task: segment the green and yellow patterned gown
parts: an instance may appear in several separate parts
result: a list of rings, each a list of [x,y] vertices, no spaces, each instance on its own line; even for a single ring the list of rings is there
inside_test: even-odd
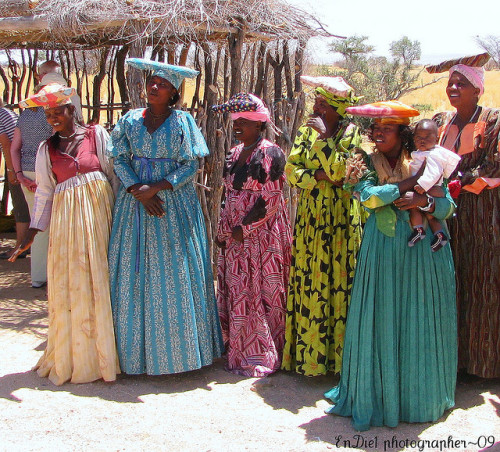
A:
[[[310,376],[325,374],[329,371],[340,372],[346,319],[357,253],[360,245],[362,228],[360,204],[343,188],[327,181],[315,181],[314,174],[316,170],[323,169],[331,180],[341,184],[345,175],[345,162],[353,148],[360,145],[361,139],[357,126],[344,122],[335,137],[318,140],[318,132],[308,127],[300,128],[285,168],[289,184],[301,189],[298,204],[295,224],[287,308],[285,343],[282,368]]]

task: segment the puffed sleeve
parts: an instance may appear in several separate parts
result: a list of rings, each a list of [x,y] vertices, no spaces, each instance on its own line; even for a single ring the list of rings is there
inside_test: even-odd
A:
[[[113,160],[114,170],[116,174],[125,188],[129,187],[140,182],[139,178],[131,166],[132,150],[127,132],[130,122],[136,120],[133,117],[135,111],[130,111],[119,120],[112,132],[107,147],[107,153]]]
[[[117,193],[120,183],[114,172],[112,162],[109,157],[106,151],[107,146],[109,139],[109,134],[102,126],[96,125],[95,128],[95,135],[97,154],[102,170],[107,177],[112,187],[115,194]]]
[[[299,129],[292,149],[285,165],[285,172],[289,185],[297,187],[311,190],[316,186],[317,182],[314,176],[316,169],[312,169],[306,168],[305,162],[308,152],[318,135],[318,133],[311,128],[306,126],[299,128]]]
[[[32,213],[30,227],[44,232],[50,224],[51,212],[56,182],[52,171],[52,167],[49,155],[47,142],[45,141],[40,144],[37,154],[35,168],[37,188],[35,194],[34,205]]]
[[[209,154],[209,150],[207,146],[204,138],[193,117],[189,113],[182,111],[177,111],[181,116],[181,142],[180,157],[184,160],[189,160],[195,158],[201,158],[206,156]]]
[[[377,185],[377,180],[372,177],[359,181],[354,187],[354,192],[359,195],[359,199],[363,206],[369,209],[374,209],[391,204],[400,197],[399,187],[394,184]]]
[[[464,190],[477,194],[481,193],[485,189],[492,189],[500,186],[500,110],[495,109],[490,114],[487,119],[484,132],[484,142],[483,155],[480,160],[480,164],[475,167],[469,168],[462,176],[462,184]]]

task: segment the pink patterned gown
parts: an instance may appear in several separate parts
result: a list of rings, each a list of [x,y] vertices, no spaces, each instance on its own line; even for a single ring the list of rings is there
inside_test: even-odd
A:
[[[218,229],[218,241],[226,243],[219,254],[218,267],[218,288],[217,299],[223,335],[227,353],[227,370],[240,375],[259,377],[267,375],[280,368],[284,338],[286,297],[290,265],[291,231],[286,204],[283,195],[285,155],[277,145],[263,139],[249,157],[242,167],[235,167],[243,147],[242,143],[233,148],[226,163],[224,178],[226,197]],[[231,237],[231,230],[238,225],[242,226],[244,239],[240,243]]]

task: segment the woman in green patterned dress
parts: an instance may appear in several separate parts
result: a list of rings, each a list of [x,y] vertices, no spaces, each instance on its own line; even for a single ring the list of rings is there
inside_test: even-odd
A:
[[[289,184],[300,189],[295,225],[287,309],[285,341],[282,368],[310,376],[325,374],[329,371],[340,372],[346,316],[354,272],[356,254],[360,244],[362,230],[360,205],[342,187],[345,171],[345,162],[355,147],[359,146],[361,139],[358,128],[345,117],[345,109],[357,101],[350,86],[341,77],[301,77],[304,83],[316,86],[316,97],[313,113],[305,125],[300,128],[285,168]]]

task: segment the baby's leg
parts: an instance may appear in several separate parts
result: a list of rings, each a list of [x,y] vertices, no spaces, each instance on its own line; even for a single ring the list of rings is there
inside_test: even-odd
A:
[[[440,221],[436,219],[433,215],[427,212],[425,212],[425,216],[433,233],[435,234],[440,231],[442,231],[442,227]]]
[[[429,213],[426,211],[425,216],[434,235],[431,244],[431,249],[434,253],[445,246],[448,242],[448,238],[445,233],[439,220],[438,220]]]
[[[423,225],[423,217],[422,213],[419,209],[415,208],[409,210],[410,219],[410,223],[413,229],[413,231],[408,240],[408,246],[411,247],[415,246],[415,244],[422,240],[426,235]]]

